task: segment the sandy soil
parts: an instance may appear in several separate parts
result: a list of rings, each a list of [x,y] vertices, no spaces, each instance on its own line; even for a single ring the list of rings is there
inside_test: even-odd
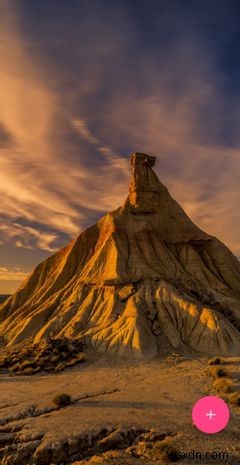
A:
[[[217,463],[240,464],[240,458],[240,408],[231,407],[231,419],[227,429],[215,435],[207,435],[200,432],[191,424],[191,410],[194,403],[204,395],[213,394],[211,377],[206,373],[207,362],[206,358],[190,359],[174,355],[164,359],[156,359],[150,362],[123,362],[108,358],[100,358],[96,362],[69,369],[59,374],[40,374],[29,377],[0,375],[0,424],[4,435],[17,431],[17,441],[21,443],[21,438],[40,439],[41,447],[45,444],[60,442],[69,437],[73,438],[80,434],[91,434],[104,428],[118,428],[153,429],[162,433],[176,434],[179,451],[228,451],[228,461],[221,460]],[[160,459],[154,462],[132,457],[125,450],[102,458],[90,457],[88,463],[116,464],[155,463],[162,463]],[[52,401],[55,395],[63,392],[70,394],[76,402],[58,410],[51,410],[55,407]],[[237,379],[240,373],[238,360],[233,360],[228,367]],[[0,440],[2,463],[15,464],[14,460],[8,462],[3,458],[6,450]],[[211,463],[208,461],[190,461],[190,463]],[[37,416],[32,416],[33,411],[38,412]],[[185,459],[177,463],[188,463]]]

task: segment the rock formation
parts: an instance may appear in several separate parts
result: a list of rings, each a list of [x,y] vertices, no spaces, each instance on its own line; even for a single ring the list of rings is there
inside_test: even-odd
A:
[[[96,224],[80,234],[78,238],[37,266],[17,292],[0,306],[0,335],[3,343],[9,346],[27,340],[39,341],[49,335],[54,337],[83,338],[98,350],[127,357],[153,357],[163,348],[170,347],[179,350],[187,346],[196,351],[211,355],[229,355],[240,354],[240,263],[227,247],[216,238],[207,234],[195,226],[180,206],[170,195],[166,187],[161,183],[152,169],[156,159],[142,153],[136,153],[131,156],[132,174],[128,196],[123,206],[101,218]]]

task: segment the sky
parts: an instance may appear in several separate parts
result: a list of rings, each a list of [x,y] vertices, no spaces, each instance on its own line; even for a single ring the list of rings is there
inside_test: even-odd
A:
[[[12,293],[36,265],[64,245],[107,212],[121,206],[127,194],[130,173],[129,153],[137,151],[157,156],[156,171],[160,179],[197,225],[224,242],[236,255],[240,255],[240,192],[239,188],[240,156],[240,5],[237,0],[180,0],[136,1],[118,0],[0,0],[0,271],[0,294]]]

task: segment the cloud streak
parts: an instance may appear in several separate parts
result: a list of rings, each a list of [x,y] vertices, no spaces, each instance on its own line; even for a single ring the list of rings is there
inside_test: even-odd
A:
[[[18,268],[14,268],[12,269],[4,267],[0,267],[0,281],[22,281],[27,277],[28,273],[25,272],[25,271]]]
[[[112,189],[112,201],[107,199],[102,182],[103,177],[110,182],[111,174],[116,178],[117,170],[121,169],[123,178],[127,173],[127,164],[105,147],[100,145],[82,124],[81,135],[84,140],[93,145],[103,158],[103,164],[100,164],[96,173],[92,172],[92,168],[81,162],[81,158],[76,161],[71,160],[71,154],[77,152],[73,142],[66,143],[63,136],[66,131],[70,138],[75,130],[71,126],[71,113],[64,112],[61,100],[46,83],[39,62],[30,55],[23,35],[19,30],[15,15],[7,2],[2,2],[1,7],[0,34],[0,58],[2,65],[0,72],[0,97],[1,101],[0,116],[1,131],[3,140],[0,146],[0,191],[2,198],[0,213],[5,222],[0,228],[1,240],[13,242],[17,247],[22,246],[28,248],[36,247],[49,251],[55,250],[63,233],[69,237],[77,235],[83,224],[84,216],[81,208],[94,212],[106,210],[120,199],[122,186],[118,184]],[[28,222],[27,227],[15,222],[17,218]],[[31,223],[37,221],[39,230],[32,228]],[[83,150],[79,139],[77,150]],[[41,230],[41,223],[48,232]],[[92,178],[91,190],[89,187]]]
[[[142,151],[159,156],[156,168],[161,179],[200,227],[224,240],[236,253],[240,253],[239,230],[240,224],[238,175],[240,167],[238,129],[239,125],[238,108],[239,96],[235,95],[234,100],[226,93],[225,80],[206,45],[193,32],[190,39],[179,34],[169,43],[150,49],[138,45],[139,31],[125,8],[107,7],[104,2],[94,2],[95,8],[86,8],[82,13],[82,22],[66,29],[64,21],[58,16],[46,38],[41,35],[30,42],[22,27],[24,20],[20,10],[13,8],[14,2],[2,1],[0,13],[0,101],[0,199],[0,241],[19,248],[38,249],[52,252],[102,214],[122,204],[127,190],[129,171],[127,156],[129,151]],[[223,138],[229,127],[229,120],[233,121],[230,142]],[[47,53],[50,43],[52,56]]]

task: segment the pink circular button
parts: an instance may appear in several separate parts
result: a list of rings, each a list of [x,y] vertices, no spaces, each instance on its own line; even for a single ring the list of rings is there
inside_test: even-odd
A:
[[[228,423],[230,416],[229,408],[225,402],[221,398],[214,396],[207,396],[198,400],[193,407],[192,412],[192,418],[193,422],[197,428],[201,431],[209,434],[213,434],[218,432],[224,429]]]

